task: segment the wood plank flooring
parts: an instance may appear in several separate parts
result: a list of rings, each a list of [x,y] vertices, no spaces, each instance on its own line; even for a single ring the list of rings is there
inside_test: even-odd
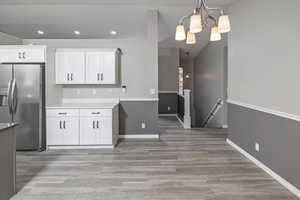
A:
[[[58,150],[39,153],[35,152],[22,152],[17,154],[17,186],[19,191],[12,200],[147,200],[294,200],[298,199],[275,181],[268,175],[228,145],[225,141],[226,134],[222,131],[217,129],[187,130],[169,128],[162,131],[160,140],[122,140],[116,149],[112,150]]]

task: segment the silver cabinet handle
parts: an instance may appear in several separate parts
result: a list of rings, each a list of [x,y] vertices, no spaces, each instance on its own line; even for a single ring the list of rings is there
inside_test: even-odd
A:
[[[100,114],[100,112],[93,112],[90,114],[97,115],[95,114]]]
[[[71,73],[71,81],[73,81],[73,73]]]
[[[67,81],[69,81],[69,73],[67,73]]]
[[[22,57],[21,52],[18,52],[18,58],[21,59]]]
[[[97,78],[98,82],[100,79],[100,75],[101,74],[97,73]]]
[[[60,121],[59,124],[59,128],[62,129],[62,121]]]
[[[99,121],[97,119],[97,127],[99,130]]]
[[[93,129],[95,129],[95,121],[93,121]]]
[[[101,73],[101,81],[103,81],[103,73]]]
[[[23,55],[23,59],[26,59],[26,52],[23,52],[22,55]]]
[[[67,113],[65,112],[63,113],[57,113],[60,115],[67,115]]]
[[[63,128],[66,129],[66,121],[64,121],[63,124]]]

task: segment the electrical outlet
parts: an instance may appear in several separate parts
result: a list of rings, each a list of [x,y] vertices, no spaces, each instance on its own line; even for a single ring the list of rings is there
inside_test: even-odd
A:
[[[146,124],[147,123],[143,122],[141,124],[142,129],[145,129],[146,128]]]
[[[171,111],[171,107],[169,105],[167,108],[168,111]]]
[[[96,95],[97,93],[96,89],[93,89],[92,91],[93,95]]]
[[[77,95],[80,95],[81,93],[80,89],[77,89],[76,91]]]
[[[259,152],[260,150],[260,144],[259,143],[255,143],[255,151]]]

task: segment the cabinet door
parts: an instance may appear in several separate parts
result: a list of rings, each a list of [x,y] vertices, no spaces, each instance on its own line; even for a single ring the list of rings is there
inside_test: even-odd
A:
[[[13,47],[13,46],[9,48],[1,48],[0,51],[0,62],[15,63],[40,63],[45,62],[45,47],[36,47],[28,48],[30,47],[23,48],[19,46],[17,47]]]
[[[114,52],[106,52],[104,53],[103,54],[103,71],[102,84],[116,84],[116,56]]]
[[[85,53],[83,52],[67,52],[63,51],[61,52],[56,52],[56,83],[59,84],[81,84],[85,82]]]
[[[101,131],[99,126],[100,122],[100,119],[98,118],[88,118],[82,117],[84,118],[80,118],[80,144],[83,145],[99,145],[100,143],[101,135]]]
[[[101,53],[102,52],[87,52],[86,55],[86,83],[93,84],[99,84],[102,82],[103,76],[103,57]]]
[[[101,132],[100,137],[100,144],[105,145],[112,145],[113,141],[112,140],[112,118],[108,117],[103,117],[100,119],[99,126]]]
[[[47,132],[46,130],[47,138],[47,145],[79,145],[79,119],[77,118],[67,117],[69,118],[47,118]]]
[[[110,117],[105,118],[103,117],[99,118],[83,117],[80,120],[80,144],[83,145],[112,145],[112,118]]]

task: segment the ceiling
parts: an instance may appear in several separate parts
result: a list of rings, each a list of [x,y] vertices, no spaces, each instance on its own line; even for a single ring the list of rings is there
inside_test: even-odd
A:
[[[54,39],[79,38],[126,38],[145,34],[146,26],[146,11],[150,9],[157,9],[159,12],[159,47],[179,47],[192,52],[196,52],[208,43],[209,32],[205,31],[200,34],[197,45],[188,46],[183,43],[174,41],[174,31],[180,17],[192,11],[195,4],[195,0],[0,0],[0,31],[25,39],[48,38]],[[236,0],[206,0],[212,6],[227,6]],[[119,33],[114,36],[110,34],[110,30],[115,30]],[[36,34],[38,30],[42,30],[46,33],[42,35]],[[78,30],[82,33],[78,35],[73,34],[73,30]]]

